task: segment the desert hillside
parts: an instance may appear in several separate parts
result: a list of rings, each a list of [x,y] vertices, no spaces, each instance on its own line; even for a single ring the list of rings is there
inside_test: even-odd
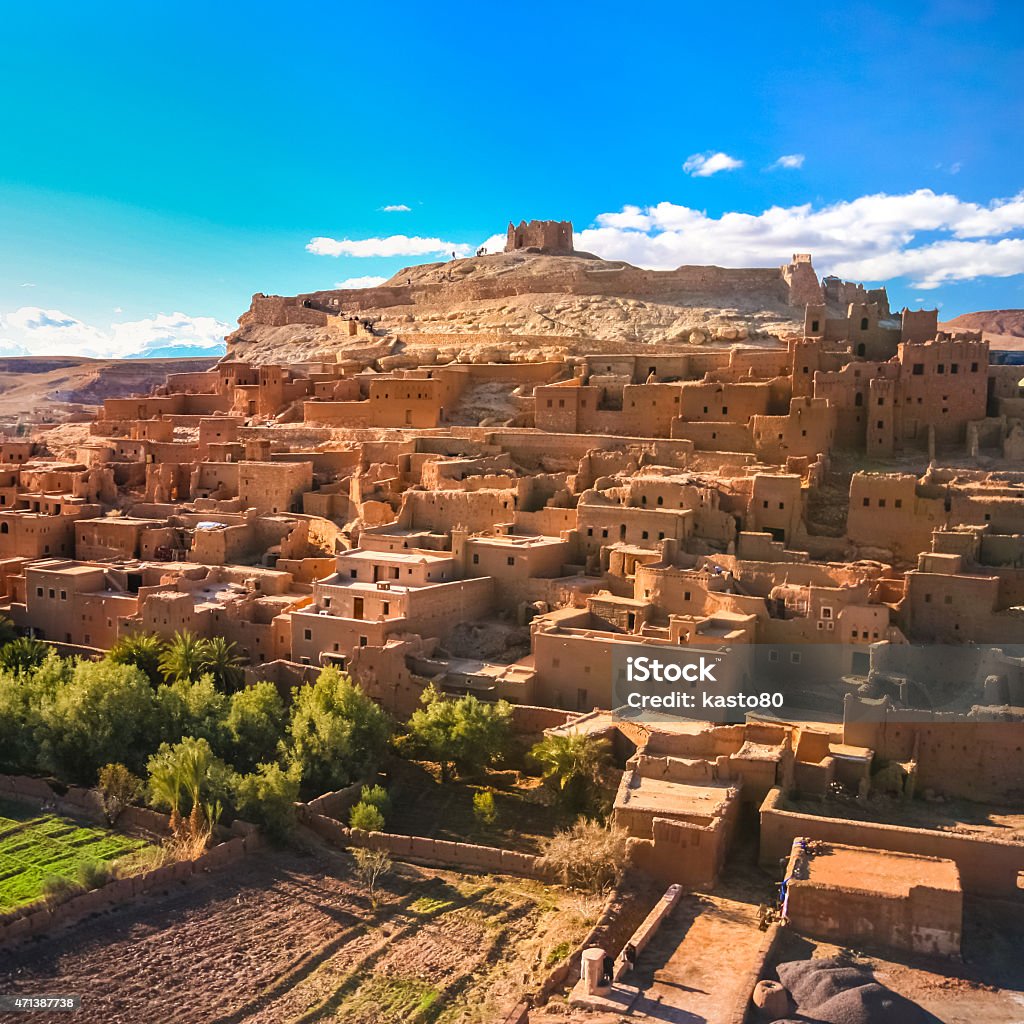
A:
[[[1024,338],[1024,309],[1005,309],[1001,310],[980,311],[965,313],[939,325],[945,330],[980,330],[986,333],[1001,336]]]
[[[104,399],[147,393],[155,386],[164,383],[167,373],[201,371],[213,366],[216,359],[92,359],[69,356],[0,357],[0,425],[10,430],[21,424],[27,425],[78,418],[87,420]]]

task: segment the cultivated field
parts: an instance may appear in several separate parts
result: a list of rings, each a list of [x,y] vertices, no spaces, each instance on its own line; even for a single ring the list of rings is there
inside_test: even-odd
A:
[[[143,841],[51,814],[44,813],[16,802],[0,801],[0,912],[8,912],[42,898],[44,881],[53,875],[73,881],[82,864],[113,861],[144,847]]]
[[[0,955],[0,992],[75,992],[83,995],[84,1009],[75,1020],[108,1024],[161,1021],[213,1024],[291,1024],[342,1020],[348,1024],[489,1024],[500,1019],[582,937],[599,909],[599,900],[586,901],[527,880],[465,875],[397,864],[378,889],[376,908],[353,876],[350,856],[318,845],[308,853],[266,852],[228,871],[216,872]]]

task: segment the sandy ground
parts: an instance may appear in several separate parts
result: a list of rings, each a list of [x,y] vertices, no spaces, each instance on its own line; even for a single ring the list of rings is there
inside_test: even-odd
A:
[[[0,991],[7,993],[77,993],[83,996],[83,1011],[74,1018],[84,1024],[164,1024],[280,1024],[334,1020],[365,1024],[414,1021],[417,1011],[430,1010],[429,1020],[449,1023],[499,1020],[536,981],[555,945],[582,936],[590,909],[560,892],[525,880],[462,875],[400,865],[382,884],[374,910],[364,890],[352,881],[350,859],[342,853],[316,847],[311,853],[263,853],[236,868],[90,920],[0,955]],[[39,1022],[64,1020],[56,1014],[32,1017]]]

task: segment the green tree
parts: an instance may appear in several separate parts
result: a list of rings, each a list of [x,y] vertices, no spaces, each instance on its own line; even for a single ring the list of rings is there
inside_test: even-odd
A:
[[[560,733],[546,736],[531,748],[528,758],[541,769],[542,777],[556,792],[560,801],[568,807],[576,809],[584,807],[595,796],[610,761],[610,745],[607,740],[595,738],[585,733],[574,732],[566,734]]]
[[[124,765],[119,763],[110,763],[100,769],[97,788],[102,804],[105,817],[109,825],[114,825],[126,807],[141,796],[145,788],[143,781]]]
[[[154,687],[163,682],[163,674],[160,667],[165,648],[165,641],[156,634],[139,633],[120,637],[110,649],[107,655],[110,661],[118,664],[133,665],[143,671]]]
[[[13,622],[7,615],[0,614],[0,646],[6,645],[14,640],[17,636],[17,632]]]
[[[231,794],[232,773],[226,764],[214,754],[206,739],[186,737],[176,744],[163,743],[157,752],[150,757],[147,764],[149,801],[153,806],[170,811],[172,831],[184,829],[194,839],[210,834],[222,812],[224,800]]]
[[[236,776],[234,783],[235,805],[239,814],[243,819],[262,826],[270,836],[280,841],[286,839],[294,830],[296,819],[295,804],[299,797],[300,775],[297,765],[292,765],[286,770],[276,763],[260,763],[252,773]]]
[[[374,807],[378,809],[382,815],[386,817],[390,811],[391,805],[390,797],[386,789],[377,783],[372,785],[363,785],[361,791],[360,802]]]
[[[293,690],[293,712],[289,727],[290,759],[301,767],[303,780],[310,791],[322,792],[343,787],[376,767],[385,753],[392,729],[390,717],[343,673],[331,666],[322,670],[314,684],[306,684]]]
[[[276,760],[279,746],[284,734],[285,711],[283,703],[275,685],[267,680],[237,691],[230,698],[226,724],[228,737],[226,750],[228,758],[238,771],[251,772],[261,763]]]
[[[62,658],[51,648],[44,662],[32,672],[18,673],[0,670],[0,767],[15,772],[32,772],[40,769],[38,740],[42,723],[41,709],[53,696],[59,686],[63,686],[72,675],[74,662]]]
[[[195,680],[202,674],[203,642],[189,631],[177,631],[166,645],[159,661],[160,672],[169,683],[180,679]]]
[[[399,747],[404,751],[439,764],[443,781],[449,781],[454,767],[465,773],[475,772],[499,759],[507,750],[511,734],[511,707],[506,701],[482,702],[470,694],[455,700],[448,700],[431,684],[420,697],[422,706],[413,713],[407,725],[408,733]]]
[[[211,676],[207,674],[194,681],[184,677],[160,686],[156,690],[157,735],[160,741],[175,742],[185,736],[206,739],[215,751],[224,751],[228,744],[228,698],[216,688]]]
[[[380,809],[372,804],[360,801],[350,809],[349,818],[349,824],[351,828],[369,831],[383,831],[385,820],[384,816]]]
[[[0,668],[15,673],[27,673],[39,667],[53,648],[45,642],[29,637],[18,637],[5,644],[0,650]]]
[[[233,693],[244,684],[244,672],[241,659],[235,652],[235,644],[222,637],[217,636],[199,642],[199,667],[201,672],[211,674],[217,686],[223,691]]]
[[[119,761],[134,770],[142,767],[150,747],[154,715],[154,694],[145,675],[134,666],[118,665],[105,660],[95,662],[80,660],[75,665],[70,680],[56,688],[41,704],[39,732],[39,765],[64,779],[89,784],[95,783],[100,767]]]

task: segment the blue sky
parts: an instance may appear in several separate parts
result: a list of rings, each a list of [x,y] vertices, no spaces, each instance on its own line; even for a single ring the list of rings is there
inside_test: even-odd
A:
[[[549,3],[146,5],[96,2],[7,5],[0,56],[0,351],[130,354],[185,342],[210,345],[247,306],[252,291],[292,294],[355,279],[386,277],[402,266],[433,259],[425,250],[482,244],[513,218],[572,218],[586,249],[652,266],[697,262],[772,266],[797,249],[813,252],[818,270],[889,285],[894,305],[941,305],[943,317],[972,309],[1024,307],[1024,5],[981,0],[875,3]]]

